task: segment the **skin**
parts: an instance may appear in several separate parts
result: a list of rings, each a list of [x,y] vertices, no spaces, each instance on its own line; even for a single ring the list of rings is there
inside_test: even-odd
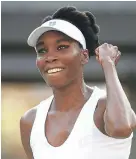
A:
[[[72,130],[75,122],[83,106],[89,98],[93,92],[93,88],[89,88],[84,82],[83,75],[83,67],[88,61],[88,51],[81,49],[76,41],[70,39],[62,34],[54,31],[50,31],[45,34],[39,38],[37,45],[36,50],[43,49],[39,54],[37,50],[37,58],[36,63],[39,70],[43,78],[46,82],[53,90],[54,98],[47,115],[45,127],[46,127],[45,135],[51,145],[55,147],[63,144],[68,137]],[[120,56],[118,48],[109,44],[104,44],[96,49],[96,59],[100,64],[103,70],[105,77],[107,92],[107,96],[103,96],[98,102],[97,107],[94,114],[94,121],[97,127],[100,131],[106,135],[116,138],[124,138],[129,137],[133,130],[136,126],[136,115],[132,109],[118,78],[115,65],[117,64]],[[36,111],[36,106],[26,112],[22,117],[20,121],[20,127],[22,143],[28,158],[32,159],[33,157],[32,152],[30,146],[30,134],[35,117]],[[62,71],[51,75],[47,74],[46,69],[57,67],[65,68]]]

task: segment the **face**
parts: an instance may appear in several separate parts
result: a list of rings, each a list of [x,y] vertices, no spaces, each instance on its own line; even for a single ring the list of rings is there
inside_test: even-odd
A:
[[[80,48],[78,43],[67,36],[59,32],[55,31],[49,31],[42,35],[37,42],[36,49],[37,56],[36,63],[39,70],[43,78],[49,86],[58,88],[67,86],[68,85],[74,81],[75,83],[76,81],[77,80],[82,79],[83,69],[83,65],[88,62],[88,54],[87,50],[82,50],[84,49]]]

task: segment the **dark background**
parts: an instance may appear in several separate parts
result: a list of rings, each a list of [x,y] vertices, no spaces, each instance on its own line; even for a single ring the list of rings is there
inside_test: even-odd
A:
[[[34,49],[29,47],[26,42],[28,37],[32,30],[39,26],[42,20],[45,16],[50,15],[59,8],[63,6],[74,5],[80,10],[90,10],[96,17],[97,23],[100,27],[100,34],[99,36],[101,44],[105,42],[117,45],[122,53],[121,58],[117,66],[118,75],[133,108],[136,111],[136,58],[136,2],[96,2],[83,1],[77,2],[52,2],[40,2],[18,1],[14,2],[2,1],[1,4],[1,45],[2,51],[1,58],[2,94],[2,155],[3,159],[26,159],[21,144],[19,133],[19,120],[21,116],[25,111],[34,106],[43,99],[51,94],[51,89],[46,87],[36,67],[35,62],[36,55]],[[97,84],[104,88],[104,76],[100,66],[93,57],[85,67],[84,73],[86,82],[91,85]],[[132,149],[130,159],[136,159],[136,143],[135,138],[136,134],[134,134]]]

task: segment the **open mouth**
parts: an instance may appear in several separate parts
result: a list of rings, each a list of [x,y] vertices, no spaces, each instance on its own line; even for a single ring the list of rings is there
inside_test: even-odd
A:
[[[50,69],[46,72],[49,74],[53,74],[59,72],[60,72],[65,69],[61,68],[52,68],[54,69]]]

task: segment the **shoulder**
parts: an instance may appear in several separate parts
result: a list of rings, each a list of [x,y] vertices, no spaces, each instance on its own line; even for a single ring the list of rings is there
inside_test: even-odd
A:
[[[35,108],[32,108],[25,112],[23,116],[21,117],[20,122],[20,123],[25,124],[31,125],[34,121],[36,115],[37,109],[37,107],[33,107]]]
[[[20,126],[32,127],[33,124],[35,119],[37,110],[39,107],[39,106],[43,105],[47,105],[46,104],[51,98],[52,100],[52,96],[48,98],[47,99],[40,102],[40,104],[32,108],[25,112],[23,116],[21,117],[20,122]]]
[[[27,134],[25,133],[29,134],[33,125],[35,118],[37,110],[37,107],[33,107],[35,108],[30,109],[26,112],[24,114],[21,118],[20,121],[20,130],[23,135],[24,133]]]
[[[30,145],[30,135],[31,131],[35,118],[37,110],[37,107],[35,107],[31,109],[26,112],[25,113],[21,118],[20,121],[20,132],[22,144],[27,155],[29,159],[33,158],[32,151]]]

